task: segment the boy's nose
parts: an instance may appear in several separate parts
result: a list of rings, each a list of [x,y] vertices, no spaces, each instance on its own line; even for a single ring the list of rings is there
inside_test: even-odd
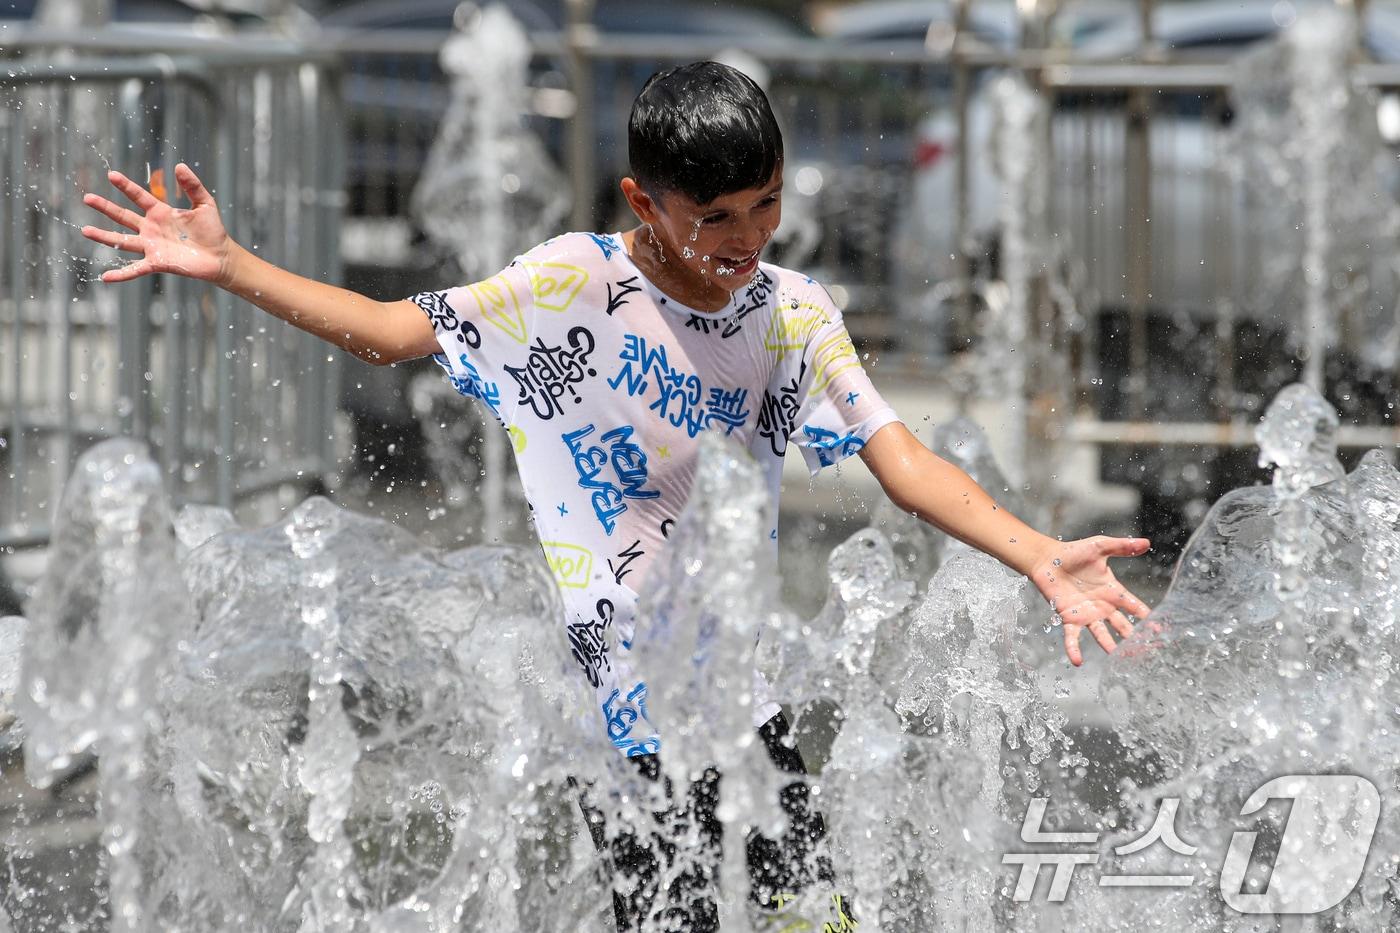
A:
[[[743,232],[737,239],[739,253],[745,255],[759,249],[769,238],[769,231],[757,227],[753,227]]]

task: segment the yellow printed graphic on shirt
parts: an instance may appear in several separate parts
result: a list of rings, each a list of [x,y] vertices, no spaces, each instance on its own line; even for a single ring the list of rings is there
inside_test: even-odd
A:
[[[508,435],[512,443],[515,453],[522,453],[525,449],[527,441],[526,434],[522,429],[515,425],[512,425],[507,428]]]
[[[518,299],[505,276],[499,274],[486,280],[469,286],[469,290],[477,302],[482,318],[504,332],[519,344],[526,344],[528,337]]]
[[[526,261],[522,264],[529,274],[534,302],[537,307],[558,312],[565,311],[576,298],[589,277],[587,271],[578,266],[563,263]]]
[[[765,348],[777,352],[776,362],[782,362],[787,352],[801,352],[812,332],[828,322],[825,312],[815,304],[781,300],[771,320],[763,341]]]
[[[590,584],[593,558],[592,552],[580,546],[561,542],[546,541],[541,543],[547,562],[560,587],[585,588]]]
[[[815,350],[813,356],[814,375],[810,395],[815,396],[821,394],[838,374],[860,366],[858,355],[848,333],[843,329],[825,339]]]

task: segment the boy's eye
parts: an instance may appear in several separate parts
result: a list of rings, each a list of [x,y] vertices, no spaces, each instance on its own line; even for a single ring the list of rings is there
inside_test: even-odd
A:
[[[772,195],[762,201],[760,205],[762,207],[770,207],[777,203],[778,199],[777,195]]]
[[[706,216],[702,220],[703,224],[712,226],[721,222],[725,219],[725,215],[720,214]]]

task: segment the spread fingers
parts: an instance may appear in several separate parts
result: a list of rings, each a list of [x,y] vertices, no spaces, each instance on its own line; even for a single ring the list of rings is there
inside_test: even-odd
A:
[[[148,212],[161,203],[151,192],[119,172],[113,171],[108,174],[109,181],[141,209]]]
[[[141,216],[130,210],[122,207],[101,196],[92,193],[84,195],[83,203],[96,210],[115,222],[134,231],[139,228]]]
[[[80,231],[83,236],[98,243],[121,250],[145,254],[145,250],[139,237],[123,234],[89,226],[83,226]]]

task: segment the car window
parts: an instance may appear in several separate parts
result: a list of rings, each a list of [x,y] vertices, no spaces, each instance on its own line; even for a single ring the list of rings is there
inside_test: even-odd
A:
[[[1181,37],[1170,43],[1172,48],[1180,50],[1242,49],[1252,44],[1274,37],[1275,32],[1248,31],[1244,32],[1221,34],[1217,33],[1204,35]]]
[[[454,25],[454,14],[460,0],[420,0],[408,3],[397,0],[367,0],[363,2],[349,4],[330,11],[320,20],[327,26],[357,30],[391,29],[436,31],[443,32],[450,31]],[[510,0],[505,7],[528,30],[552,30],[558,28],[554,18],[533,0]]]
[[[453,19],[451,15],[431,14],[422,14],[415,16],[400,17],[388,16],[355,24],[359,28],[373,29],[378,28],[392,28],[396,29],[446,31],[451,29],[453,25]]]
[[[123,2],[118,1],[112,7],[112,20],[124,22],[159,23],[175,23],[188,22],[204,13],[176,0],[127,0]]]
[[[640,4],[630,0],[603,0],[595,6],[594,23],[601,31],[619,33],[723,36],[740,35],[773,38],[799,36],[804,34],[795,23],[764,11],[733,5],[670,2],[663,4]]]

